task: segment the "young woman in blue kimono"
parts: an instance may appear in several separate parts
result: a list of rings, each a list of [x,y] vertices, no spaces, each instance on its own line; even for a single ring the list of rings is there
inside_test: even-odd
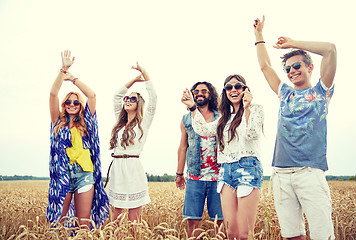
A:
[[[57,77],[52,86],[50,93],[50,98],[49,102],[50,108],[51,126],[50,171],[50,178],[47,213],[47,220],[51,223],[57,221],[61,222],[64,216],[69,215],[78,217],[80,226],[90,229],[90,223],[87,219],[93,220],[97,226],[101,226],[109,214],[109,202],[102,183],[99,141],[96,113],[96,93],[82,81],[68,72],[75,58],[71,58],[71,51],[65,51],[61,53],[62,59],[62,66]],[[64,80],[70,82],[74,85],[88,98],[86,104],[81,95],[76,92],[72,92],[68,93],[60,105],[58,94]]]

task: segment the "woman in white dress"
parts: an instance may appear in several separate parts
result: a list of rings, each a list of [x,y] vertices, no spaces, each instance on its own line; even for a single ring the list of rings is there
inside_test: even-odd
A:
[[[123,209],[128,209],[128,217],[130,221],[138,220],[142,210],[142,206],[150,202],[148,190],[147,178],[139,157],[143,149],[149,128],[155,113],[157,98],[154,88],[145,70],[138,64],[131,68],[138,70],[141,74],[121,87],[114,97],[114,109],[117,121],[113,129],[110,144],[110,149],[114,149],[112,155],[113,159],[109,169],[110,175],[107,190],[110,204],[114,207],[112,220],[115,220],[121,214]],[[144,114],[144,100],[138,92],[132,92],[129,96],[125,95],[130,87],[137,82],[144,82],[149,96],[148,105]]]

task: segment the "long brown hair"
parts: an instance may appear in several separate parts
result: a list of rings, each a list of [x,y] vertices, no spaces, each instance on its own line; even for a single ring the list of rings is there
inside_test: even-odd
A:
[[[226,91],[227,90],[223,89],[221,95],[221,101],[219,106],[219,110],[221,114],[221,117],[218,122],[217,131],[217,136],[218,140],[219,148],[220,151],[224,151],[225,145],[223,137],[224,129],[231,116],[231,105],[233,108],[233,105],[227,97]],[[229,134],[230,139],[229,137],[228,143],[232,141],[235,137],[238,137],[236,132],[236,128],[240,125],[244,111],[242,98],[240,104],[240,106],[234,118],[231,123],[229,130],[228,128]],[[226,78],[224,82],[224,86],[225,86],[227,82],[234,78],[246,85],[246,82],[244,78],[240,75],[234,74],[236,75],[231,75]]]
[[[112,130],[111,138],[110,143],[110,150],[115,148],[117,145],[118,133],[123,127],[124,129],[122,136],[120,145],[125,149],[126,149],[126,147],[130,145],[134,145],[134,138],[136,137],[136,133],[133,129],[136,125],[137,124],[141,132],[141,137],[140,135],[139,142],[143,136],[143,130],[141,126],[141,125],[143,118],[144,100],[140,94],[136,92],[138,99],[136,113],[136,115],[132,121],[126,126],[126,125],[128,121],[128,114],[123,105],[116,124],[115,125]]]
[[[59,118],[60,118],[60,123],[54,128],[55,136],[57,137],[60,129],[65,126],[68,125],[67,118],[67,113],[65,107],[65,101],[69,99],[72,94],[77,96],[78,99],[80,103],[80,109],[78,113],[78,117],[79,119],[73,123],[74,125],[78,130],[81,134],[83,136],[84,134],[88,134],[87,127],[84,120],[84,114],[85,106],[84,101],[82,97],[79,93],[75,92],[69,92],[65,97],[62,102],[61,105],[61,110]]]

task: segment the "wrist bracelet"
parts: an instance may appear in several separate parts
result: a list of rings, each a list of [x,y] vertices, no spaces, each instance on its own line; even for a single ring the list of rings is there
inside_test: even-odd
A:
[[[61,67],[60,72],[61,72],[65,74],[69,73],[68,72],[62,68]]]
[[[75,86],[76,80],[79,78],[74,78],[72,81],[72,82]]]
[[[176,176],[183,176],[183,173],[176,173]]]
[[[255,46],[260,43],[265,43],[265,41],[257,41],[259,42],[255,42]]]
[[[197,107],[196,108],[196,104],[194,104],[194,106],[188,109],[192,112],[195,111]]]

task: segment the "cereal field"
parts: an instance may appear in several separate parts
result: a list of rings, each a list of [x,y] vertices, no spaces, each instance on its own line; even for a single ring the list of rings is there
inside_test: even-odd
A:
[[[186,239],[186,219],[182,219],[182,211],[184,195],[184,191],[177,190],[174,183],[149,183],[149,189],[152,202],[144,208],[141,223],[130,223],[125,216],[120,222],[106,222],[101,229],[94,229],[90,231],[77,229],[69,229],[60,225],[51,228],[46,221],[45,214],[47,202],[48,181],[12,181],[10,182],[0,182],[0,239]],[[334,181],[329,183],[332,195],[333,205],[333,216],[336,239],[356,239],[356,181]],[[273,205],[273,200],[271,196],[267,196],[268,190],[268,182],[264,182],[263,189],[263,197],[260,202],[255,231],[254,239],[281,239],[279,226]],[[205,212],[199,232],[199,239],[226,239],[222,230],[214,232],[214,226],[216,222],[208,220],[208,216]]]

